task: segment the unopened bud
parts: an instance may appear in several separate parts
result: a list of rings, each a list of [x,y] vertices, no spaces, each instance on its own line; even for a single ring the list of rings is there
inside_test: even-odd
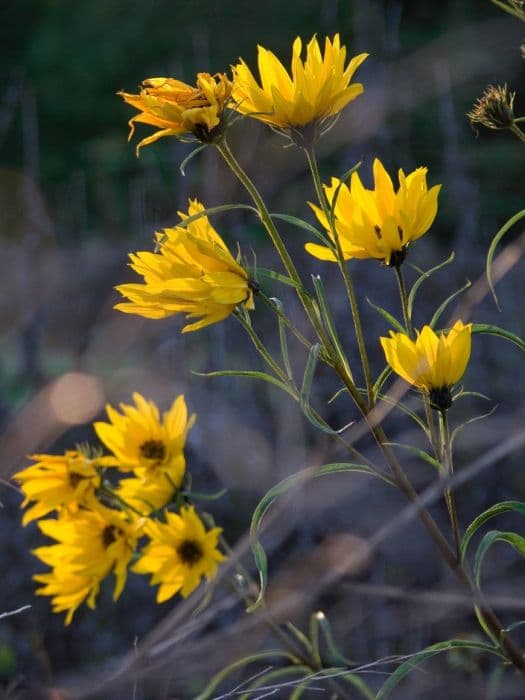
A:
[[[511,128],[514,122],[513,104],[516,93],[509,91],[506,85],[502,86],[488,86],[482,96],[467,115],[470,120],[472,125],[479,123],[488,128],[493,129],[502,129]]]

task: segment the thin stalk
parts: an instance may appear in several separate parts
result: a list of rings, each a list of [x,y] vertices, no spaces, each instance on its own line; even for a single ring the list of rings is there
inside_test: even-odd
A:
[[[453,474],[453,464],[451,450],[450,437],[447,414],[446,410],[441,410],[439,414],[440,450],[440,457],[446,474],[452,476]],[[452,490],[447,489],[444,494],[450,518],[456,552],[456,556],[459,562],[461,556],[461,536],[460,536],[455,499],[455,495]]]
[[[234,311],[234,315],[241,324],[250,337],[254,345],[261,356],[282,382],[289,384],[290,381],[287,375],[270,354],[250,324],[249,324],[239,311]]]
[[[225,138],[224,138],[216,144],[217,149],[227,164],[245,188],[251,197],[258,211],[260,219],[269,235],[273,244],[277,251],[290,278],[301,287],[302,283],[299,275],[294,264],[270,215],[263,199],[255,185],[241,166],[231,151]],[[299,288],[299,294],[304,304],[306,300],[303,294]]]
[[[256,296],[262,300],[285,324],[299,341],[310,351],[312,347],[312,343],[308,341],[281,309],[274,303],[263,293],[259,291]]]
[[[399,290],[404,322],[405,327],[409,336],[412,338],[414,337],[414,332],[411,319],[408,310],[408,298],[404,279],[400,265],[393,265],[395,272]]]
[[[98,489],[101,493],[107,496],[120,504],[124,509],[132,512],[141,517],[144,517],[145,514],[129,504],[121,497],[111,488],[105,484],[101,484]]]
[[[399,290],[400,300],[405,327],[409,336],[414,340],[415,334],[411,318],[409,312],[407,291],[404,279],[400,265],[394,265]],[[438,444],[436,429],[428,395],[424,394],[423,399],[426,420],[430,432],[432,447]],[[436,457],[439,458],[439,454],[436,450]]]
[[[512,132],[513,133],[523,142],[525,142],[525,133],[514,123],[509,127]]]
[[[284,266],[289,276],[297,285],[297,292],[309,320],[323,346],[330,349],[330,341],[317,314],[313,301],[308,294],[304,291],[302,281],[281,237],[273,221],[262,197],[255,185],[236,159],[231,151],[225,137],[215,145],[227,164],[245,188],[256,206],[260,219],[281,259]]]
[[[351,278],[347,268],[337,230],[333,222],[333,218],[323,189],[314,149],[313,146],[304,148],[312,176],[318,200],[330,226],[333,239],[335,243],[337,256],[345,287],[350,304],[356,335],[361,362],[364,374],[368,400],[368,411],[374,406],[373,383],[363,333],[357,301]]]

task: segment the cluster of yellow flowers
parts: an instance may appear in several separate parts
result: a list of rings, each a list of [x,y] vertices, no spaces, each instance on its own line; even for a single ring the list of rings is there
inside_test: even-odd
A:
[[[24,524],[36,519],[41,532],[57,543],[36,548],[33,553],[52,570],[34,577],[43,585],[36,593],[52,597],[54,612],[67,611],[66,624],[70,623],[75,611],[85,601],[93,609],[102,581],[113,572],[115,578],[114,599],[119,597],[125,585],[128,568],[133,558],[132,572],[152,575],[151,585],[159,585],[157,601],[162,602],[179,592],[185,597],[195,589],[203,576],[211,579],[224,556],[217,547],[221,528],[206,529],[195,509],[180,497],[186,470],[184,452],[186,436],[196,417],[188,415],[184,396],[179,396],[161,418],[156,405],[135,392],[133,405],[120,404],[120,411],[107,405],[108,422],[95,422],[94,429],[109,454],[96,454],[85,447],[67,451],[64,455],[32,454],[33,464],[15,475],[25,497],[22,506],[28,506],[23,519]],[[44,518],[52,513],[57,515],[53,518]],[[173,506],[178,512],[168,511]]]
[[[37,593],[52,596],[55,611],[67,611],[67,624],[82,601],[93,607],[102,580],[113,571],[116,580],[114,598],[122,592],[131,558],[134,572],[152,574],[151,584],[159,584],[159,603],[179,592],[186,597],[204,576],[211,578],[224,555],[218,550],[219,527],[206,530],[193,505],[179,497],[185,474],[184,443],[194,418],[188,416],[184,397],[179,396],[161,420],[157,406],[134,393],[135,405],[107,406],[108,422],[94,423],[95,432],[110,454],[96,455],[77,449],[62,456],[33,455],[34,464],[16,475],[29,506],[23,523],[38,519],[41,531],[58,543],[35,549],[35,553],[52,571],[35,577],[43,586]],[[346,50],[337,36],[326,40],[323,53],[315,36],[308,44],[303,61],[301,39],[294,41],[290,74],[271,51],[258,47],[259,83],[243,60],[232,68],[232,81],[224,74],[199,73],[194,87],[172,78],[151,78],[145,81],[139,94],[118,93],[140,113],[130,119],[130,138],[137,123],[153,126],[157,131],[139,142],[137,149],[168,136],[189,137],[217,147],[230,164],[235,161],[224,140],[232,112],[256,119],[285,134],[310,155],[317,139],[331,126],[343,108],[363,92],[363,85],[350,82],[367,55],[363,53],[346,62]],[[154,319],[181,313],[191,320],[182,331],[193,331],[225,319],[239,307],[252,311],[258,288],[240,259],[236,260],[208,219],[205,206],[194,198],[175,226],[155,233],[155,250],[130,254],[131,267],[144,281],[116,287],[125,300],[114,307],[121,311]],[[409,245],[427,232],[436,218],[440,185],[427,188],[427,169],[422,166],[407,174],[399,169],[397,190],[379,158],[373,162],[374,187],[368,190],[354,171],[348,183],[335,177],[324,188],[318,179],[319,205],[310,204],[325,233],[318,232],[323,244],[305,243],[306,251],[315,258],[344,266],[349,259],[375,259],[399,272]],[[428,396],[433,407],[444,413],[452,403],[452,387],[461,379],[470,357],[471,325],[458,320],[448,332],[436,333],[429,325],[415,332],[406,321],[406,332],[392,332],[380,341],[390,368]],[[262,221],[265,205],[248,185]],[[281,254],[288,271],[293,268]],[[56,519],[41,519],[54,512]],[[114,474],[128,474],[118,481]],[[149,544],[138,548],[145,537]]]
[[[326,123],[363,92],[363,85],[350,82],[355,72],[368,56],[364,53],[352,58],[346,66],[346,49],[336,34],[332,41],[326,37],[324,55],[315,36],[307,45],[305,61],[301,60],[302,44],[298,37],[292,46],[291,75],[273,53],[258,46],[259,83],[243,60],[232,68],[233,79],[231,83],[225,74],[199,74],[195,89],[169,77],[145,80],[140,95],[121,94],[125,101],[142,111],[130,121],[132,135],[135,122],[142,122],[162,129],[139,143],[139,147],[164,136],[190,133],[204,142],[220,141],[224,136],[228,108],[291,134],[298,143],[315,140]],[[124,284],[116,288],[129,301],[115,306],[118,310],[158,319],[181,311],[202,320],[184,327],[183,332],[197,329],[225,318],[241,303],[251,310],[254,305],[254,288],[245,269],[233,259],[221,238],[204,215],[183,227],[178,226],[156,234],[158,253],[140,252],[131,255],[131,267],[144,278],[144,284]],[[401,168],[398,173],[398,190],[380,160],[376,158],[373,163],[374,189],[365,188],[357,172],[352,173],[349,184],[335,177],[324,188],[330,219],[322,207],[310,205],[327,234],[325,244],[307,243],[304,248],[315,258],[332,262],[371,258],[393,267],[399,267],[405,258],[408,245],[426,233],[436,218],[440,185],[427,188],[427,168],[421,167],[406,175]],[[445,408],[450,405],[450,388],[463,374],[470,355],[471,326],[458,321],[448,336],[437,334],[426,325],[415,340],[404,334],[390,332],[393,337],[380,339],[387,361],[395,372],[420,389],[430,393],[435,406]],[[204,210],[203,204],[191,200],[188,215],[180,213],[181,221]]]

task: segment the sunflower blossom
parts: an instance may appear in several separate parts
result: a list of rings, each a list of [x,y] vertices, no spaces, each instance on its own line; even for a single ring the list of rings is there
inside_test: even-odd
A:
[[[51,572],[34,575],[34,580],[45,585],[37,590],[37,595],[52,596],[53,612],[67,611],[66,624],[70,623],[77,608],[85,601],[90,608],[94,608],[101,583],[112,571],[115,577],[114,601],[120,596],[126,581],[128,564],[134,552],[143,523],[140,519],[130,523],[123,512],[111,510],[100,505],[94,510],[79,510],[74,517],[60,517],[55,520],[42,520],[37,524],[44,534],[57,541],[57,544],[36,548],[33,552],[41,561],[51,567]]]
[[[374,189],[369,190],[364,187],[357,172],[352,174],[349,186],[336,178],[332,178],[331,185],[325,185],[324,190],[330,208],[336,196],[334,211],[334,224],[345,261],[352,258],[374,258],[392,266],[400,264],[404,258],[408,244],[422,236],[430,227],[437,213],[437,198],[442,185],[435,185],[428,191],[426,180],[427,168],[421,167],[406,175],[399,169],[399,189],[395,191],[391,178],[380,161],[376,158],[373,165],[374,179]],[[327,232],[332,243],[331,247],[310,243],[304,247],[313,256],[322,260],[337,261],[333,230],[321,208],[310,204],[318,219]]]
[[[218,539],[222,529],[217,527],[207,531],[194,508],[194,506],[181,508],[180,514],[166,512],[166,524],[156,521],[149,521],[146,534],[150,537],[150,543],[143,548],[141,557],[132,568],[134,572],[142,574],[152,574],[151,585],[160,584],[156,599],[159,604],[179,593],[186,598],[199,584],[203,575],[210,579],[215,575],[218,564],[226,558],[217,548]]]
[[[168,411],[164,412],[161,419],[157,406],[138,393],[133,393],[132,397],[135,405],[120,404],[120,412],[108,404],[106,409],[109,422],[94,422],[94,428],[100,440],[114,456],[114,464],[124,471],[133,471],[136,477],[143,483],[147,493],[144,493],[145,502],[152,501],[153,510],[164,505],[181,485],[185,471],[184,449],[187,433],[194,423],[195,415],[189,416],[183,394],[177,397]],[[135,505],[141,486],[136,481],[130,486],[125,479],[118,492],[122,497],[130,495],[131,505]],[[161,505],[158,500],[159,496],[167,498]]]
[[[91,502],[100,483],[99,468],[108,465],[108,458],[101,457],[92,459],[77,450],[69,450],[62,455],[36,454],[29,456],[35,463],[15,474],[13,478],[20,483],[21,489],[25,497],[22,507],[32,504],[25,513],[22,521],[24,525],[51,512],[65,510],[72,514],[78,510],[79,505],[86,505]]]
[[[429,326],[425,326],[417,335],[415,342],[403,333],[390,332],[390,338],[381,337],[380,340],[388,363],[395,372],[408,382],[425,392],[429,393],[432,404],[443,411],[451,405],[451,387],[461,379],[468,363],[471,351],[471,336],[472,324],[464,325],[459,319],[447,334],[443,333],[436,334]]]
[[[178,136],[191,133],[199,140],[207,143],[215,141],[221,136],[224,125],[224,114],[232,93],[232,83],[225,74],[198,73],[195,87],[176,79],[163,77],[146,79],[142,84],[140,94],[130,94],[123,91],[118,93],[129,104],[139,110],[139,114],[131,118],[129,122],[130,129],[129,140],[133,135],[136,123],[144,123],[159,129],[150,136],[141,140],[137,146],[137,156],[141,147],[152,143],[165,136]]]
[[[157,319],[180,313],[185,313],[187,317],[200,319],[183,327],[182,332],[194,331],[208,325],[225,319],[239,305],[244,303],[248,309],[254,309],[252,285],[244,268],[234,260],[222,239],[212,226],[206,216],[202,216],[184,227],[177,226],[156,234],[159,251],[155,253],[142,251],[130,255],[132,269],[144,278],[144,284],[124,284],[116,287],[117,291],[129,301],[117,304],[114,308],[124,312]],[[204,210],[203,205],[196,200],[190,200],[188,214],[179,212],[182,221]]]
[[[364,89],[361,83],[351,83],[352,76],[369,54],[363,53],[351,59],[345,67],[346,47],[340,45],[340,39],[337,33],[332,41],[326,37],[323,55],[316,37],[312,37],[306,48],[306,59],[301,59],[302,41],[298,36],[293,43],[291,66],[291,75],[273,53],[258,45],[258,64],[260,85],[242,58],[233,69],[233,98],[236,104],[235,110],[278,128],[285,129],[301,128],[337,115],[346,105],[360,95]]]

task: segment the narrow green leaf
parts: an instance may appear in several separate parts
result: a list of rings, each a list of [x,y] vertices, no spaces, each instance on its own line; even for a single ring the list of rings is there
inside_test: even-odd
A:
[[[492,264],[496,249],[500,241],[512,226],[525,216],[525,209],[519,212],[509,219],[498,231],[491,242],[487,256],[486,265],[486,274],[487,280],[495,302],[498,309],[500,309],[492,278]]]
[[[390,405],[394,406],[404,413],[414,421],[423,431],[428,438],[430,436],[430,432],[427,426],[421,417],[419,416],[413,411],[402,401],[393,399],[386,394],[378,393],[376,398]],[[364,394],[366,390],[359,390]]]
[[[249,690],[240,696],[240,700],[248,700],[254,697],[253,694],[258,688],[261,692],[266,690],[274,696],[273,691],[279,689],[274,684],[278,679],[287,678],[292,675],[300,675],[298,677],[311,676],[312,672],[311,668],[305,665],[295,665],[284,668],[274,669],[262,675],[254,682],[249,685]]]
[[[425,272],[421,272],[419,278],[415,281],[410,290],[407,303],[408,309],[408,315],[410,319],[412,315],[415,297],[418,290],[423,282],[436,272],[448,265],[454,260],[455,255],[453,251],[448,258],[434,267]]]
[[[216,492],[210,494],[191,491],[181,491],[181,496],[186,496],[191,499],[196,500],[209,501],[213,501],[217,500],[221,498],[228,492],[228,488],[224,488]]]
[[[329,335],[339,359],[343,365],[349,377],[353,380],[353,376],[346,356],[343,350],[327,300],[323,284],[321,278],[317,275],[312,275],[312,280],[318,301],[320,314],[323,324]]]
[[[356,163],[342,175],[339,179],[344,182],[348,181],[351,178],[352,174],[358,170],[362,164],[362,161],[359,161]]]
[[[274,218],[286,222],[303,229],[314,235],[323,241],[324,244],[328,243],[328,239],[315,227],[302,219],[297,217],[285,214],[275,213],[270,214],[271,218]]]
[[[425,451],[419,448],[406,444],[394,442],[389,442],[385,444],[392,446],[401,448],[406,450],[433,466],[436,470],[441,471],[442,467],[441,463],[434,457]]]
[[[274,649],[256,653],[242,658],[230,664],[215,675],[205,688],[196,698],[196,700],[208,700],[212,695],[215,690],[229,675],[242,668],[250,664],[265,660],[283,658],[288,660],[293,664],[296,658],[286,651],[279,649]]]
[[[341,676],[345,681],[356,688],[366,700],[376,700],[376,696],[374,692],[370,689],[363,679],[354,673],[349,673]]]
[[[252,276],[257,279],[261,276],[273,280],[277,281],[305,292],[304,287],[287,276],[269,269],[258,267],[248,267],[247,270],[250,276]]]
[[[525,515],[525,504],[517,501],[504,501],[494,505],[475,518],[466,530],[461,542],[461,555],[463,560],[468,546],[473,536],[482,525],[489,520],[503,513],[511,511],[516,512],[522,515]]]
[[[327,650],[327,654],[323,654],[323,656],[327,656],[328,662],[343,666],[349,666],[352,662],[344,656],[338,647],[334,639],[330,624],[324,613],[318,611],[317,615],[319,627],[323,635],[323,637]]]
[[[277,297],[273,297],[269,300],[273,302],[279,311],[278,318],[279,336],[281,352],[284,368],[289,379],[293,384],[293,376],[290,361],[286,333],[286,325],[284,320],[282,317],[284,314],[284,310],[282,302]]]
[[[390,676],[380,689],[375,700],[386,700],[392,691],[406,675],[423,662],[437,654],[456,649],[475,649],[501,656],[494,648],[485,643],[463,640],[449,640],[428,647],[415,654],[397,668]]]
[[[490,531],[484,535],[478,547],[475,558],[474,567],[474,575],[477,586],[480,587],[481,569],[485,556],[492,545],[497,542],[505,542],[514,548],[521,556],[525,556],[525,538],[513,532],[503,532],[497,531]]]
[[[182,176],[185,176],[185,168],[189,161],[208,146],[208,144],[203,144],[192,150],[192,151],[184,158],[179,167],[180,172]]]
[[[276,386],[287,393],[295,399],[297,399],[297,395],[293,388],[278,379],[272,375],[261,371],[241,370],[220,370],[222,371],[202,372],[192,371],[193,375],[205,377],[244,377],[261,380]]]
[[[376,380],[373,386],[373,393],[374,399],[377,399],[382,388],[385,382],[392,372],[392,368],[387,364]]]
[[[498,403],[487,412],[473,417],[459,425],[452,431],[450,438],[450,443],[451,449],[458,434],[468,425],[488,417],[494,413],[498,407]]]
[[[509,341],[514,344],[522,350],[525,351],[525,340],[522,338],[506,330],[496,326],[487,324],[481,324],[475,323],[472,327],[472,334],[486,334],[498,336]]]
[[[300,396],[301,407],[304,411],[310,405],[310,396],[313,379],[319,356],[321,347],[319,343],[313,345],[309,353],[304,373]]]
[[[376,305],[368,298],[366,298],[367,303],[384,318],[394,328],[398,331],[402,333],[408,333],[404,327],[395,317],[382,307]]]
[[[281,496],[291,489],[309,480],[330,474],[346,472],[354,472],[377,476],[376,472],[368,466],[355,463],[332,463],[319,467],[308,468],[287,477],[269,490],[259,502],[253,513],[250,529],[251,544],[260,580],[260,589],[256,601],[248,608],[248,612],[252,612],[258,608],[262,601],[265,593],[267,581],[267,559],[263,548],[258,541],[258,535],[264,516],[277,498]]]
[[[441,316],[446,309],[453,300],[471,286],[471,283],[468,279],[464,286],[454,292],[443,301],[438,308],[434,314],[429,324],[431,328],[435,328],[435,326]]]

